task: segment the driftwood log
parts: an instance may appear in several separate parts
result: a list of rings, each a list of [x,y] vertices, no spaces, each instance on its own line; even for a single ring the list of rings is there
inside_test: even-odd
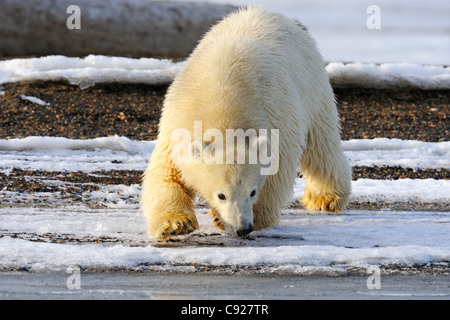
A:
[[[136,0],[0,0],[0,57],[17,56],[32,56],[55,55],[82,56],[90,54],[96,54],[141,57],[161,57],[180,58],[188,56],[199,40],[211,25],[236,8],[232,6],[200,3]]]

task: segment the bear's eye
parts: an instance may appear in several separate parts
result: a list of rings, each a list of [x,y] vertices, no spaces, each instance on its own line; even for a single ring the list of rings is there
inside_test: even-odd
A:
[[[226,197],[223,193],[219,193],[221,194],[218,194],[218,198],[221,200],[225,200],[226,198]]]
[[[254,197],[256,194],[256,190],[253,190],[250,195],[252,197]]]

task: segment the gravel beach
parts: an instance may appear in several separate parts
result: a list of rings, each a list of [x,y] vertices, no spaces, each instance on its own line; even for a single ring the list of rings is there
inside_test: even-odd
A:
[[[75,139],[84,139],[114,135],[125,136],[135,140],[148,140],[155,139],[157,135],[157,126],[167,86],[157,86],[113,84],[96,85],[83,90],[76,86],[56,82],[9,83],[2,86],[4,93],[0,98],[0,105],[2,109],[0,116],[0,139],[19,138],[29,136],[57,136]],[[383,137],[435,142],[450,140],[450,126],[447,118],[450,104],[450,90],[393,89],[389,90],[354,88],[334,88],[342,123],[342,140]],[[24,99],[20,96],[32,96],[42,100],[48,105],[38,105]]]
[[[29,136],[55,136],[76,139],[85,139],[115,135],[127,137],[134,140],[151,140],[157,138],[157,127],[167,86],[111,84],[96,85],[83,90],[76,86],[58,82],[5,83],[1,89],[4,93],[0,97],[0,139],[22,138]],[[391,89],[387,90],[355,88],[334,88],[342,123],[342,140],[367,139],[381,137],[436,142],[450,140],[450,126],[447,118],[450,104],[450,90]],[[0,190],[32,194],[38,192],[59,193],[74,202],[90,200],[82,197],[87,191],[95,191],[99,185],[124,184],[141,184],[142,170],[117,170],[88,173],[82,172],[51,172],[14,169],[8,173],[0,173]],[[353,167],[353,180],[365,178],[370,179],[450,179],[450,169],[427,169],[419,170],[397,167]],[[448,210],[448,204],[381,203],[349,203],[349,209],[432,210]],[[29,96],[41,99],[45,103],[37,104],[26,100],[23,96]],[[302,208],[301,203],[291,202],[289,208]],[[42,204],[43,198],[36,198],[34,204]]]

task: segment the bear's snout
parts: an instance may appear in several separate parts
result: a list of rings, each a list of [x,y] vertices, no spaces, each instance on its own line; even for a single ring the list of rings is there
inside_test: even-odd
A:
[[[236,232],[238,235],[239,236],[243,236],[248,234],[253,231],[253,226],[252,224],[248,224],[247,227],[237,230]]]

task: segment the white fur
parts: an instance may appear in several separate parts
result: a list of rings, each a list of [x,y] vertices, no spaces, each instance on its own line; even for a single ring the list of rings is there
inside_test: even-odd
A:
[[[344,208],[350,192],[350,169],[341,149],[339,120],[332,90],[320,55],[313,40],[303,28],[287,18],[258,8],[251,7],[231,14],[209,31],[201,41],[169,89],[165,101],[159,128],[158,142],[144,176],[142,198],[142,208],[148,220],[150,234],[157,239],[191,231],[198,227],[192,203],[195,194],[199,193],[213,209],[218,225],[234,233],[252,223],[255,230],[274,225],[278,221],[281,209],[290,197],[299,164],[307,183],[303,202],[308,209],[338,211]],[[279,129],[279,165],[277,174],[266,176],[260,175],[260,164],[175,164],[170,154],[175,145],[170,136],[175,129],[185,129],[193,134],[193,121],[202,121],[202,130],[217,129],[225,135],[226,129]],[[218,199],[218,193],[225,193],[226,201]],[[248,196],[254,188],[258,194],[253,197]]]

